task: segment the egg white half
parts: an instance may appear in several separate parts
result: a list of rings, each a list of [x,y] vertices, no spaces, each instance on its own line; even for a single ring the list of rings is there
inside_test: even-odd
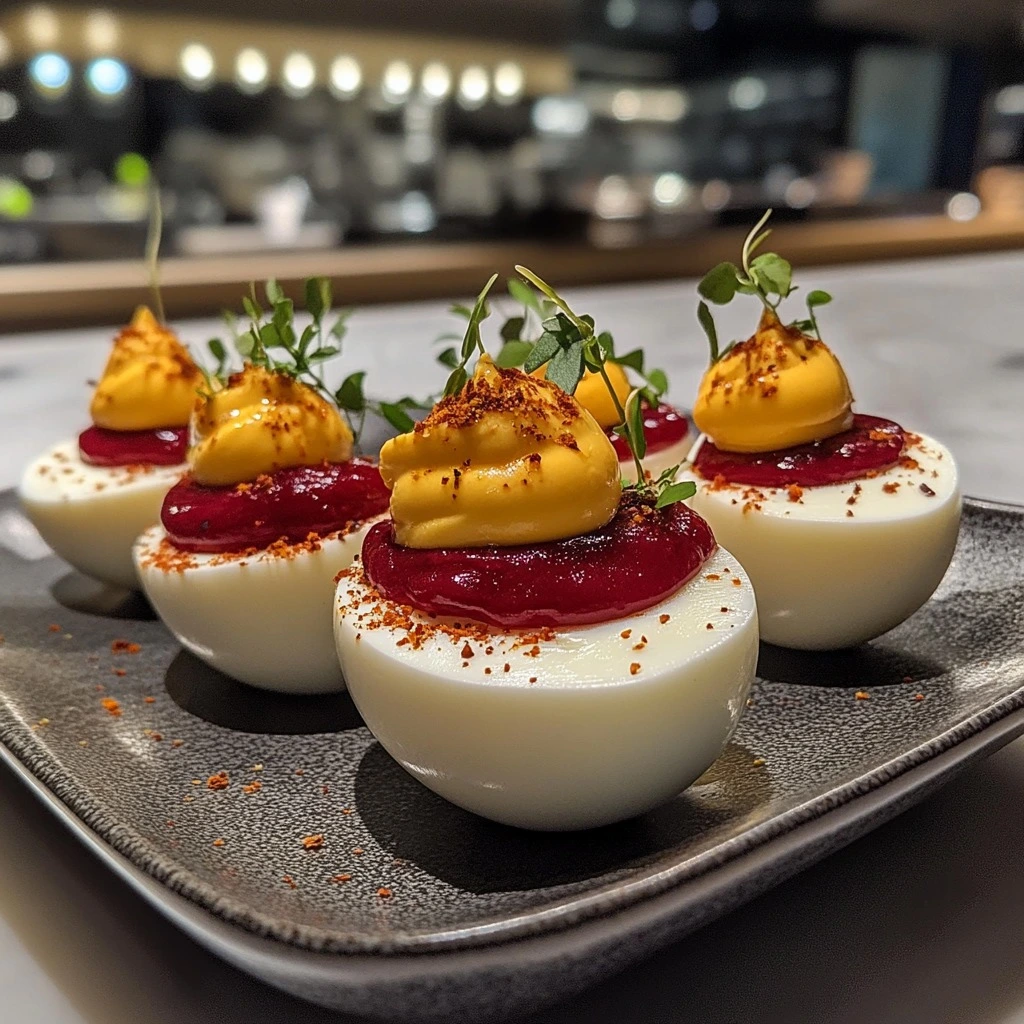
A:
[[[82,573],[104,582],[135,590],[139,585],[132,560],[132,544],[142,531],[159,521],[162,499],[184,471],[186,466],[108,467],[94,466],[82,461],[76,439],[55,445],[27,467],[19,487],[19,497],[25,512],[45,541],[58,555]]]
[[[152,528],[139,537],[133,552],[144,592],[163,622],[185,648],[224,674],[258,688],[292,694],[308,694],[341,691],[345,686],[335,652],[332,631],[332,603],[337,573],[348,567],[360,550],[364,534],[380,517],[365,521],[348,534],[332,534],[322,540],[318,550],[291,549],[290,556],[265,549],[248,555],[180,553],[185,564],[168,565],[162,545],[167,535],[161,526]]]
[[[757,616],[751,585],[733,556],[719,548],[692,581],[661,604],[623,619],[557,631],[553,638],[534,641],[520,633],[495,631],[487,640],[464,639],[438,631],[420,647],[408,642],[409,628],[379,625],[381,608],[399,608],[376,597],[357,567],[339,581],[335,630],[338,652],[351,694],[366,723],[385,749],[420,782],[455,804],[498,822],[539,830],[583,829],[629,818],[671,799],[696,779],[718,757],[737,724],[754,676],[758,639]],[[438,621],[412,611],[412,622],[429,627]]]
[[[920,437],[905,452],[918,466],[900,465],[869,479],[802,489],[798,497],[784,490],[736,485],[717,486],[687,470],[678,478],[694,480],[699,490],[688,504],[708,521],[717,539],[736,555],[751,578],[757,599],[762,639],[779,646],[816,650],[843,649],[877,637],[904,621],[925,603],[938,586],[952,558],[959,529],[961,499],[958,470],[950,451],[929,437]]]

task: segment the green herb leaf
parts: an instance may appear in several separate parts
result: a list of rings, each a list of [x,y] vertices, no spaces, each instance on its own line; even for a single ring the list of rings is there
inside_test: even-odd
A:
[[[667,376],[663,370],[655,369],[649,372],[646,379],[651,390],[659,397],[667,392],[669,384]]]
[[[696,493],[696,484],[690,480],[669,485],[663,488],[658,495],[655,507],[660,509],[691,497]]]
[[[559,335],[549,332],[545,332],[536,343],[529,354],[524,360],[523,369],[526,373],[531,373],[550,360],[560,348]]]
[[[822,290],[813,290],[806,295],[806,302],[809,308],[813,308],[825,305],[831,302],[832,298],[831,294]]]
[[[521,316],[512,317],[505,321],[500,330],[500,337],[506,342],[520,339],[525,325],[525,318]]]
[[[460,365],[459,356],[458,352],[453,348],[449,347],[437,355],[437,362],[450,369],[454,369]]]
[[[315,277],[307,280],[304,287],[305,309],[316,321],[320,321],[332,305],[332,290],[331,283],[326,277]]]
[[[351,374],[345,379],[335,395],[338,406],[349,411],[360,412],[364,410],[367,405],[363,391],[363,384],[366,374],[363,370]]]
[[[448,397],[459,393],[465,385],[468,379],[468,375],[464,366],[460,364],[453,372],[446,383],[444,391],[444,397]]]
[[[702,300],[698,305],[698,320],[708,338],[711,356],[711,364],[717,362],[720,357],[719,352],[719,344],[716,327],[709,306]]]
[[[729,303],[734,297],[738,288],[739,271],[735,264],[728,262],[723,262],[711,269],[698,284],[698,291],[705,299],[716,304],[723,305]]]
[[[765,253],[755,258],[751,263],[751,277],[761,283],[764,291],[775,294],[782,298],[786,298],[791,290],[792,269],[790,263],[775,253]]]
[[[581,341],[574,341],[565,346],[560,346],[548,364],[545,376],[551,382],[570,395],[574,393],[583,375],[583,350]]]
[[[514,301],[538,314],[542,315],[541,303],[535,291],[527,285],[515,278],[509,278],[507,282],[507,291]]]
[[[639,391],[635,390],[628,397],[625,405],[626,419],[631,446],[639,459],[643,459],[646,454],[646,440],[643,421],[644,417]]]
[[[640,349],[636,349],[624,355],[612,358],[608,360],[628,367],[637,371],[638,373],[643,374],[644,370],[644,352]]]
[[[534,344],[528,341],[514,340],[507,340],[494,360],[496,365],[502,368],[512,368],[521,367],[534,348]]]
[[[415,421],[406,413],[401,404],[381,402],[378,407],[380,413],[385,420],[402,433],[407,433],[415,428]]]

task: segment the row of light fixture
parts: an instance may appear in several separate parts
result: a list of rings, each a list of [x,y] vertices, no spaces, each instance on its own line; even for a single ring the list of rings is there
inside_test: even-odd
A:
[[[520,64],[509,61],[497,65],[491,75],[482,65],[470,65],[461,70],[456,86],[452,70],[443,62],[431,61],[419,71],[419,95],[428,102],[440,103],[449,97],[455,87],[456,102],[468,109],[480,108],[493,95],[495,102],[506,105],[516,103],[524,92],[524,75]],[[234,82],[241,91],[252,96],[270,86],[271,72],[269,61],[263,52],[253,47],[245,47],[234,58]],[[189,43],[180,52],[179,67],[183,83],[195,90],[203,90],[212,86],[216,78],[216,61],[210,49],[199,43]],[[280,69],[280,85],[287,95],[298,97],[308,95],[318,83],[319,72],[313,59],[306,52],[296,51],[285,56]],[[364,86],[363,70],[357,59],[350,55],[338,55],[327,68],[326,85],[337,98],[353,98]],[[412,67],[404,60],[392,60],[384,69],[380,83],[381,94],[386,101],[399,104],[412,97],[417,77]]]

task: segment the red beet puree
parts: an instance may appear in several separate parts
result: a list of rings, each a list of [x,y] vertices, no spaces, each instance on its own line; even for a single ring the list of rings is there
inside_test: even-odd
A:
[[[366,535],[361,555],[369,580],[388,598],[427,613],[477,619],[505,629],[597,623],[612,620],[651,607],[672,595],[698,572],[717,546],[711,529],[703,519],[680,502],[657,511],[624,505],[606,526],[589,534],[541,544],[504,547],[418,549],[399,546],[395,541],[392,522],[377,523]]]
[[[134,431],[118,431],[93,426],[79,434],[79,449],[83,461],[91,465],[111,467],[142,464],[159,465],[176,465],[186,461],[188,442],[188,427],[176,427]]]
[[[699,474],[710,481],[721,476],[727,483],[771,487],[783,487],[793,484],[806,487],[836,483],[864,477],[869,473],[886,470],[899,462],[905,442],[903,429],[893,421],[866,415],[855,415],[852,428],[827,439],[778,451],[761,453],[738,453],[722,451],[708,440],[701,447],[693,465]]]
[[[282,469],[252,483],[221,487],[202,486],[187,475],[172,488],[163,501],[161,521],[171,541],[180,549],[199,552],[223,552],[265,547],[282,538],[292,542],[305,540],[310,532],[324,535],[340,529],[350,523],[371,518],[388,510],[389,494],[375,463],[357,458],[344,463]]]
[[[685,415],[667,404],[661,404],[655,408],[644,405],[644,425],[647,444],[647,453],[651,454],[665,449],[683,440],[689,431],[689,423]],[[632,456],[626,440],[609,429],[607,434],[615,449],[620,462],[632,462]]]

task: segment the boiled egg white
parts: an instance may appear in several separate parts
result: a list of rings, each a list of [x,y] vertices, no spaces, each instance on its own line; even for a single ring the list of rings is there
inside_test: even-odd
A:
[[[237,553],[191,553],[175,548],[160,525],[139,536],[133,555],[144,593],[161,619],[183,646],[206,663],[237,680],[262,689],[294,694],[324,693],[342,690],[345,685],[334,649],[331,618],[335,575],[349,566],[360,550],[365,533],[380,517],[360,522],[352,531],[331,533],[315,543],[277,544],[264,549]]]
[[[132,545],[140,533],[158,521],[163,498],[185,469],[185,465],[108,467],[90,465],[82,460],[76,440],[55,445],[27,467],[19,487],[19,497],[25,512],[48,545],[62,558],[79,571],[103,582],[135,590],[139,585],[132,558]]]
[[[961,502],[958,471],[950,451],[933,439],[917,435],[904,451],[904,462],[871,478],[794,490],[713,483],[687,470],[678,477],[695,481],[698,491],[687,503],[709,522],[717,539],[737,556],[750,578],[757,598],[762,639],[779,646],[812,650],[843,649],[877,637],[909,618],[934,593],[951,561],[959,529]]]
[[[457,629],[451,619],[434,619],[380,598],[357,565],[339,579],[335,625],[337,650],[350,692],[368,727],[388,752],[421,783],[457,805],[498,822],[538,830],[577,830],[636,816],[674,797],[703,773],[719,755],[737,724],[754,677],[758,639],[757,616],[751,585],[733,555],[718,548],[695,578],[664,602],[642,612],[605,623],[547,631],[501,632],[485,626]]]

